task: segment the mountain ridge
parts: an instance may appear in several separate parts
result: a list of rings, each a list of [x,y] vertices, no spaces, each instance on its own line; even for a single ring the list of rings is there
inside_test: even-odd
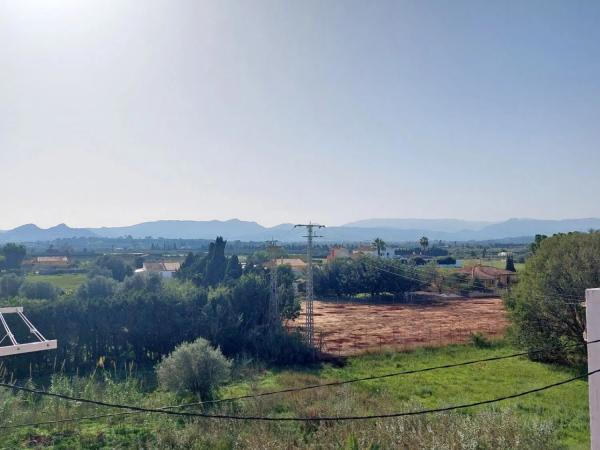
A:
[[[515,238],[522,239],[539,234],[549,235],[561,232],[578,231],[587,231],[591,229],[600,229],[600,218],[563,219],[557,220],[517,218],[512,218],[501,222],[465,221],[458,219],[367,219],[340,226],[328,227],[320,230],[323,242],[347,242],[370,241],[377,236],[389,242],[415,241],[424,235],[433,240],[456,241],[477,241]],[[115,238],[129,236],[136,238],[149,237],[171,239],[214,239],[218,234],[229,240],[252,241],[264,241],[274,239],[284,242],[301,241],[304,234],[303,230],[295,229],[291,223],[280,224],[272,227],[265,227],[256,222],[236,219],[200,221],[186,220],[161,220],[145,222],[123,227],[72,228],[64,223],[45,229],[31,223],[19,226],[11,230],[0,231],[0,242],[25,242],[50,241],[58,239],[83,237],[92,238]],[[444,224],[448,225],[446,229],[434,229]],[[473,225],[472,229],[462,228],[469,224]],[[389,226],[366,226],[370,224]],[[420,225],[412,228],[408,225]]]

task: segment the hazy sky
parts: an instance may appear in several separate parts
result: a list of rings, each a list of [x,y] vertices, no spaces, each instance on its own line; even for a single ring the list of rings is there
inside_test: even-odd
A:
[[[312,220],[332,225],[367,217],[449,217],[490,220],[518,217],[558,218],[600,216],[600,2],[594,1],[335,1],[164,1],[0,0],[0,230],[31,222],[47,227],[63,221],[72,226],[125,225],[153,219],[247,219],[266,224]]]

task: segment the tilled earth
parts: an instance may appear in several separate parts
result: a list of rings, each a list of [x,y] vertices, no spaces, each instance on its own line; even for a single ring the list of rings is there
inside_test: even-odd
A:
[[[347,355],[383,349],[407,349],[422,346],[438,346],[469,341],[471,333],[480,333],[487,337],[495,337],[503,335],[508,324],[505,310],[501,298],[475,298],[471,299],[448,300],[419,304],[375,304],[348,302],[322,301],[314,301],[315,339],[323,351],[337,355]],[[304,314],[290,325],[302,327],[304,323]]]

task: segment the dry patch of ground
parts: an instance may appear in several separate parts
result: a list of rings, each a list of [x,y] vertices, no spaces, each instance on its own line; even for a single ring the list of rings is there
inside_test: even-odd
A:
[[[471,333],[480,333],[488,337],[495,337],[503,335],[508,324],[505,310],[501,298],[474,298],[466,300],[448,300],[422,304],[377,304],[325,301],[314,301],[315,338],[324,352],[342,355],[347,355],[382,349],[407,349],[422,346],[433,346],[467,342]],[[292,326],[304,326],[304,314]]]

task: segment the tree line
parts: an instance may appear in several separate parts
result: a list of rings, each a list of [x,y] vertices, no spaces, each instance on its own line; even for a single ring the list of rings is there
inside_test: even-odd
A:
[[[422,279],[421,273],[412,266],[388,259],[373,258],[368,256],[362,256],[355,259],[349,258],[332,260],[323,265],[314,269],[314,287],[316,295],[342,297],[352,297],[362,294],[367,294],[373,297],[386,293],[398,297],[409,291],[420,289],[427,285],[429,281]]]
[[[59,345],[56,351],[9,358],[5,363],[9,368],[28,372],[30,367],[42,373],[56,369],[56,365],[64,365],[67,370],[91,369],[99,364],[121,367],[126,363],[148,366],[155,364],[182,342],[202,337],[219,347],[227,357],[246,355],[276,362],[299,362],[311,358],[312,354],[306,347],[298,335],[287,333],[281,322],[299,315],[300,306],[293,289],[294,276],[288,266],[279,267],[275,273],[279,300],[279,316],[273,320],[270,305],[270,272],[266,267],[254,265],[245,272],[236,257],[223,259],[223,250],[226,242],[219,237],[208,254],[189,254],[177,279],[164,280],[157,274],[143,274],[127,275],[120,282],[121,270],[115,264],[116,274],[109,270],[102,274],[92,271],[89,278],[73,293],[49,299],[28,299],[18,296],[4,302],[25,307],[27,315],[46,337],[58,340]],[[24,330],[16,326],[18,339],[25,340]],[[104,265],[107,260],[100,260],[99,265]]]

